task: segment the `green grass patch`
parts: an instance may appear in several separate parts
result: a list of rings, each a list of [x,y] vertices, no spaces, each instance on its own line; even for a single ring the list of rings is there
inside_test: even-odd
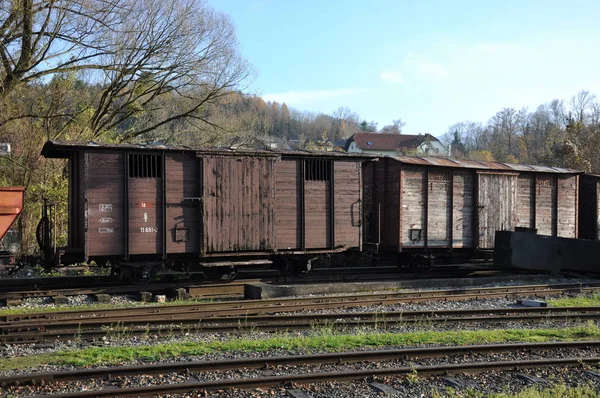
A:
[[[574,297],[555,299],[548,300],[549,303],[556,307],[584,306],[600,306],[600,293],[596,293],[592,294],[586,294]]]
[[[465,345],[489,343],[590,340],[600,338],[600,328],[591,321],[580,326],[561,329],[513,329],[462,331],[423,331],[407,333],[377,333],[366,330],[351,334],[324,328],[317,329],[309,336],[298,336],[292,333],[281,333],[266,339],[257,339],[240,337],[225,341],[201,342],[184,342],[136,347],[97,347],[46,354],[0,359],[0,371],[29,368],[45,364],[85,366],[119,364],[137,360],[156,361],[176,357],[200,355],[217,352],[254,352],[272,349],[285,349],[292,352],[332,352],[362,348],[403,347],[428,344],[437,345]]]
[[[600,397],[600,393],[591,385],[572,387],[562,384],[557,384],[547,388],[531,387],[524,390],[517,394],[496,394],[486,395],[490,398],[585,398]]]

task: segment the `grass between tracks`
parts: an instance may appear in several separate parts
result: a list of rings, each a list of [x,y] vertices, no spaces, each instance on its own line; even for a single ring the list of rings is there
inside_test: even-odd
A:
[[[556,307],[582,306],[600,306],[600,293],[593,294],[586,294],[573,297],[553,299],[547,301]]]
[[[46,364],[85,366],[120,364],[135,361],[158,361],[167,359],[201,355],[209,353],[230,352],[250,353],[276,349],[289,351],[290,355],[307,352],[333,352],[356,349],[397,348],[424,345],[464,345],[490,343],[591,340],[600,338],[600,327],[591,321],[579,326],[556,329],[518,329],[439,331],[419,331],[407,333],[383,333],[366,330],[356,332],[351,334],[333,329],[319,327],[306,336],[300,336],[292,332],[282,333],[265,339],[237,336],[225,341],[198,342],[194,341],[161,344],[130,347],[125,346],[111,347],[96,347],[35,355],[0,359],[0,371],[30,368]]]
[[[533,386],[525,389],[518,393],[501,393],[495,394],[479,393],[475,391],[470,391],[466,392],[455,390],[450,391],[445,397],[492,398],[590,398],[600,396],[593,386],[589,385],[574,387],[563,384],[555,384],[550,387],[538,386]],[[432,397],[441,397],[441,395],[432,394]]]

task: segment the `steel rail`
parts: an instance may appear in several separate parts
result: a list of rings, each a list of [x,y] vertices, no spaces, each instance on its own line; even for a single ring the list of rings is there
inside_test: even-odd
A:
[[[207,320],[198,319],[170,321],[164,320],[153,322],[139,321],[124,321],[120,323],[108,325],[101,322],[82,324],[53,324],[27,330],[20,328],[14,330],[4,329],[0,335],[0,342],[13,344],[76,339],[89,341],[109,335],[151,335],[167,336],[176,333],[236,333],[251,331],[271,332],[285,330],[305,330],[323,326],[339,329],[361,327],[377,327],[384,328],[400,325],[411,325],[470,324],[474,323],[485,324],[503,324],[507,322],[527,322],[531,323],[550,322],[569,322],[600,319],[600,312],[586,312],[580,313],[567,311],[563,313],[543,313],[512,315],[508,314],[461,317],[411,317],[404,313],[355,313],[350,316],[340,316],[343,314],[317,314],[262,317],[218,318]]]
[[[456,355],[516,352],[524,350],[531,351],[547,351],[561,349],[600,349],[600,340],[583,341],[494,344],[459,346],[445,346],[363,351],[355,351],[332,353],[238,359],[210,361],[200,361],[129,366],[108,367],[70,371],[23,374],[19,375],[0,377],[0,386],[4,387],[14,385],[33,385],[98,378],[109,379],[116,377],[139,375],[152,375],[170,373],[213,372],[240,369],[255,369],[304,364],[352,363],[366,361],[377,362],[395,360],[407,360],[417,358],[435,358]]]
[[[222,311],[234,309],[233,313],[249,312],[267,308],[267,312],[274,310],[281,312],[286,311],[297,311],[303,309],[334,308],[334,303],[339,303],[341,307],[356,305],[365,305],[403,303],[412,303],[436,300],[460,300],[501,297],[547,295],[568,293],[591,293],[600,291],[600,282],[590,284],[531,285],[486,288],[464,289],[429,290],[425,291],[325,296],[316,297],[267,299],[175,305],[81,310],[12,314],[0,316],[0,322],[15,322],[23,320],[57,319],[61,318],[88,317],[93,318],[113,316],[120,313],[124,316],[130,316],[132,310],[141,315],[144,311],[149,314],[176,312],[180,312],[184,309]]]
[[[132,387],[61,394],[52,394],[58,398],[85,397],[149,397],[158,394],[167,394],[186,393],[199,390],[211,391],[234,388],[243,389],[249,389],[279,386],[286,383],[301,384],[310,384],[328,381],[347,381],[373,377],[399,376],[411,374],[422,376],[442,375],[462,373],[480,373],[492,370],[516,370],[528,368],[555,367],[575,367],[598,364],[600,357],[591,358],[571,358],[483,362],[426,366],[418,366],[345,371],[339,371],[273,376],[253,378],[210,381],[155,385],[144,387]]]
[[[385,318],[421,319],[457,317],[494,316],[517,314],[533,315],[538,314],[556,314],[553,316],[570,316],[600,313],[600,306],[578,306],[574,307],[524,307],[480,309],[465,309],[410,311],[369,311],[326,314],[282,314],[282,312],[294,312],[301,311],[305,307],[286,307],[268,308],[216,310],[188,309],[176,313],[157,311],[150,314],[142,312],[131,311],[119,316],[91,318],[64,318],[47,320],[43,322],[26,320],[25,321],[0,323],[0,332],[14,330],[26,330],[34,328],[47,330],[60,329],[70,325],[99,327],[113,324],[130,325],[144,325],[150,322],[161,324],[179,322],[191,322],[204,321],[210,323],[238,323],[242,321],[249,322],[263,322],[275,319],[288,322],[314,319],[319,320],[333,320],[359,318]],[[358,307],[363,304],[352,303],[352,307]]]

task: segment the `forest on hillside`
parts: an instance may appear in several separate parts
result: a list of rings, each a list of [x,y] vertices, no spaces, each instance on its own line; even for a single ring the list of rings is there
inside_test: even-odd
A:
[[[274,142],[284,144],[292,140],[299,149],[326,149],[338,145],[358,131],[402,133],[405,124],[400,118],[382,127],[342,105],[330,114],[299,111],[284,103],[268,102],[247,92],[257,71],[240,54],[234,26],[227,14],[218,13],[199,0],[48,0],[40,2],[0,2],[0,144],[10,144],[11,151],[0,156],[0,185],[18,185],[28,187],[24,215],[20,219],[21,253],[31,253],[36,250],[34,235],[43,196],[58,204],[58,219],[66,219],[65,165],[63,161],[40,158],[40,150],[46,140],[143,143],[157,141],[194,147],[206,146],[263,148]],[[534,110],[504,108],[484,122],[461,122],[450,126],[447,132],[420,131],[418,126],[408,125],[408,133],[431,133],[452,147],[454,157],[570,167],[590,172],[600,172],[600,159],[595,153],[599,149],[600,105],[593,93],[582,91],[569,100],[552,100]],[[64,233],[63,223],[57,226]]]

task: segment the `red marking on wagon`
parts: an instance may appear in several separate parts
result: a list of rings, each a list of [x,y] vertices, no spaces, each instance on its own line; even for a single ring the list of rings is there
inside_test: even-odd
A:
[[[139,207],[142,208],[152,208],[153,206],[154,205],[150,202],[139,202]]]

